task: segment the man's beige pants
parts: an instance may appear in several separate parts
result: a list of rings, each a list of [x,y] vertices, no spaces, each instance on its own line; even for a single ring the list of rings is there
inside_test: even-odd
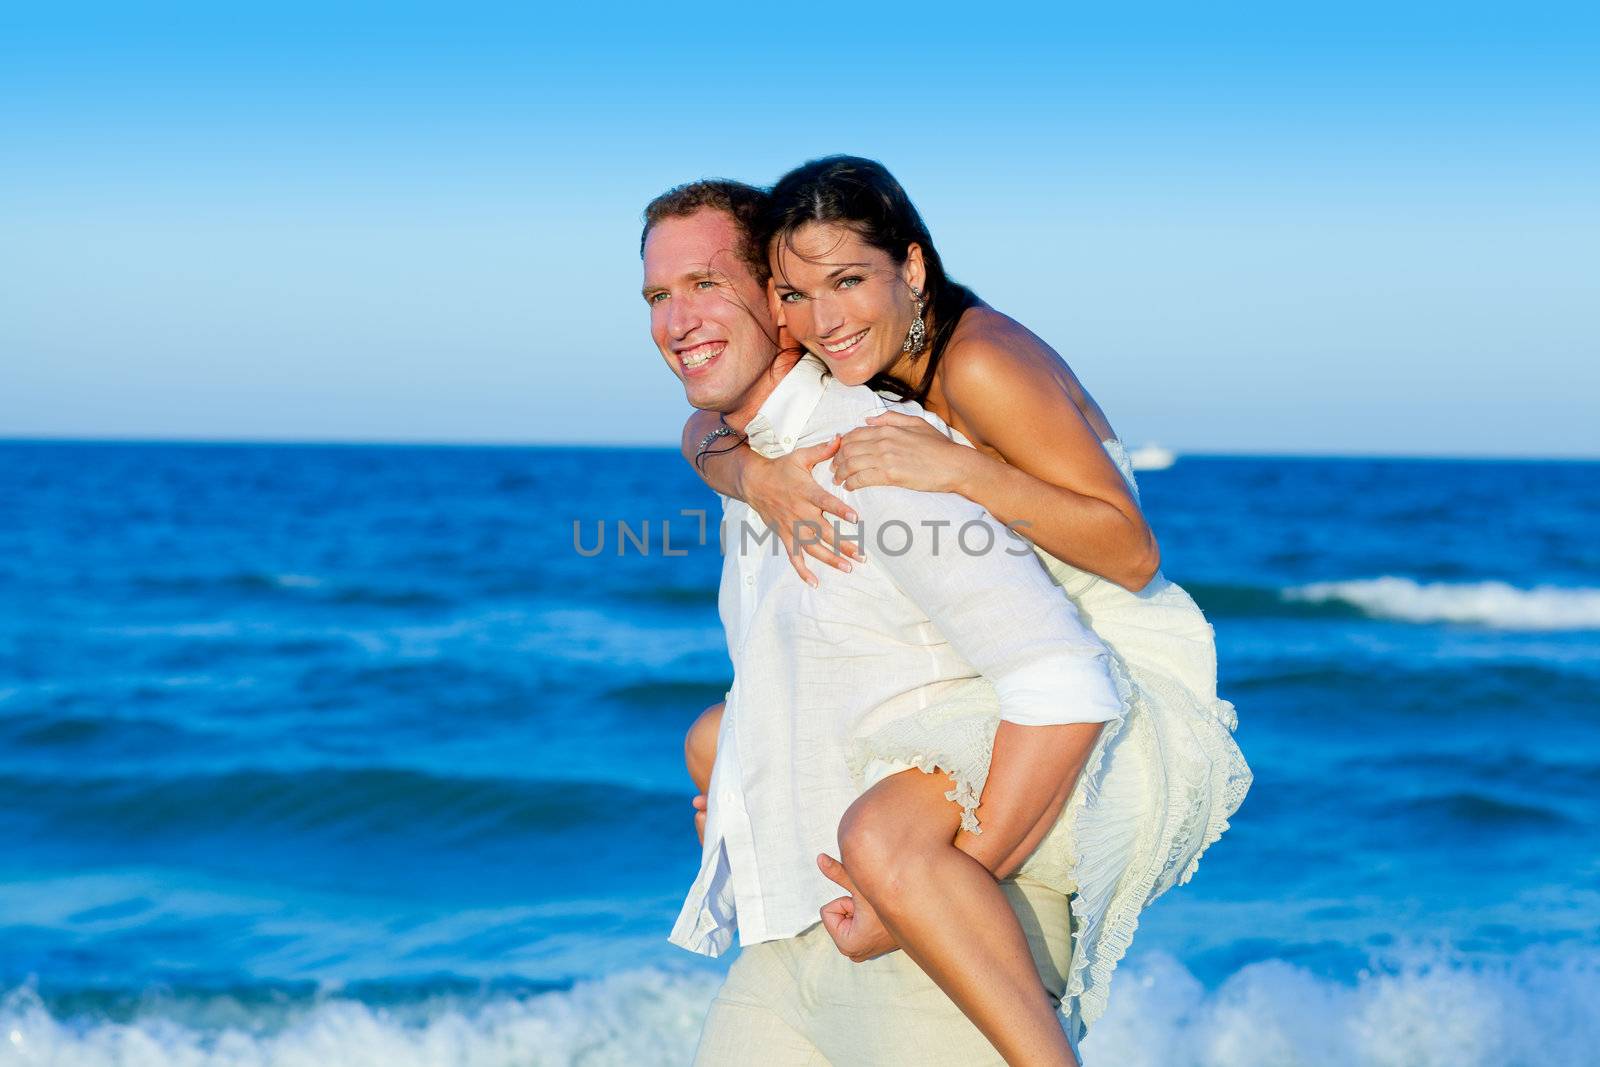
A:
[[[904,952],[897,951],[857,965],[839,953],[821,922],[796,937],[745,947],[734,962],[706,1017],[695,1061],[696,1067],[870,1067],[901,1065],[967,1067],[1004,1063],[986,1038]],[[1067,896],[1027,879],[1000,883],[1022,924],[1044,985],[1056,1001],[1064,992],[1070,959],[1070,910]]]

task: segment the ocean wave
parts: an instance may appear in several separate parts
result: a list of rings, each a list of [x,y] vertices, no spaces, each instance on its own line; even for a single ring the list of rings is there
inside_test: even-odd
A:
[[[453,599],[437,590],[359,582],[334,582],[321,576],[296,572],[241,571],[227,574],[142,575],[133,579],[136,588],[146,591],[179,595],[224,596],[276,595],[305,601],[348,606],[368,606],[398,608],[421,608],[447,606]]]
[[[31,985],[12,990],[0,1003],[0,1065],[65,1064],[83,1067],[323,1067],[381,1064],[385,1067],[555,1067],[581,1063],[593,1067],[687,1064],[718,978],[712,974],[635,971],[583,983],[557,993],[475,999],[443,995],[411,1005],[374,1004],[336,994],[319,996],[304,1006],[264,1014],[209,998],[207,1021],[195,1021],[193,1007],[156,998],[129,1021],[113,1021],[53,1014]]]
[[[1313,1067],[1489,1067],[1558,1067],[1586,1063],[1600,1038],[1600,952],[1591,949],[1529,950],[1510,960],[1475,962],[1432,948],[1339,982],[1278,958],[1248,965],[1211,990],[1171,956],[1152,952],[1131,958],[1118,977],[1109,1011],[1083,1043],[1085,1064],[1130,1067],[1261,1067],[1293,1063]],[[376,1003],[335,990],[270,1007],[212,996],[195,1006],[161,995],[144,996],[126,1019],[54,1010],[31,984],[0,998],[0,1064],[69,1063],[83,1067],[294,1067],[381,1063],[389,1067],[452,1064],[459,1067],[687,1065],[719,977],[712,972],[641,969],[594,979],[557,992],[473,996],[446,992],[402,1004]]]
[[[1420,623],[1453,622],[1521,630],[1567,630],[1600,628],[1600,589],[1540,586],[1525,590],[1500,581],[1468,583],[1420,583],[1408,578],[1386,576],[1377,578],[1314,583],[1283,590],[1285,601],[1313,605],[1349,605],[1373,617]]]
[[[726,681],[697,681],[669,680],[632,683],[612,687],[603,694],[604,698],[634,709],[654,711],[668,710],[680,713],[690,712],[722,701],[729,687]]]
[[[1319,601],[1292,600],[1286,598],[1283,591],[1275,587],[1225,583],[1185,582],[1183,586],[1207,615],[1214,618],[1264,618],[1356,619],[1364,617],[1364,613],[1355,605],[1335,600]]]
[[[1399,809],[1406,817],[1460,824],[1477,828],[1531,829],[1570,822],[1564,814],[1550,806],[1514,802],[1479,792],[1463,791],[1449,794],[1419,797],[1404,802]]]
[[[7,826],[24,819],[35,827],[73,839],[180,837],[250,830],[364,840],[388,838],[471,841],[554,834],[568,829],[602,833],[609,824],[634,826],[643,820],[677,826],[683,795],[650,791],[609,782],[450,776],[397,767],[322,767],[291,770],[242,769],[228,772],[156,778],[109,776],[71,778],[0,774],[0,794],[29,799],[4,820]]]
[[[1263,1067],[1293,1063],[1307,1067],[1550,1067],[1588,1063],[1600,1034],[1600,951],[1529,949],[1509,960],[1471,961],[1441,948],[1404,949],[1389,961],[1360,973],[1353,983],[1333,980],[1281,959],[1265,960],[1243,968],[1210,991],[1176,960],[1160,953],[1141,957],[1113,987],[1109,1011],[1083,1044],[1085,1064],[1142,1067]]]

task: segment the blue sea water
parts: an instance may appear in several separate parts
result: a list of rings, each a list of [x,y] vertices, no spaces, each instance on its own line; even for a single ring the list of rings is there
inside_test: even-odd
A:
[[[722,967],[671,948],[664,938],[697,863],[680,739],[691,717],[725,691],[730,672],[713,596],[720,556],[685,509],[715,513],[714,500],[671,450],[14,442],[0,449],[0,1064],[685,1064]],[[1191,590],[1217,628],[1223,695],[1236,703],[1255,788],[1197,876],[1151,908],[1086,1051],[1090,1064],[1556,1064],[1593,1062],[1600,1021],[1600,465],[1573,463],[1190,457],[1140,480],[1169,576]]]

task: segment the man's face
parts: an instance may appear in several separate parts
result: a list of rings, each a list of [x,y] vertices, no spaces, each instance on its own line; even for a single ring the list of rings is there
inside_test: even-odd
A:
[[[766,294],[739,251],[744,237],[736,220],[725,211],[707,208],[686,217],[665,219],[651,229],[644,246],[644,297],[650,309],[652,337],[670,369],[683,382],[688,402],[696,408],[724,412],[735,411],[741,398],[771,366],[777,351]]]

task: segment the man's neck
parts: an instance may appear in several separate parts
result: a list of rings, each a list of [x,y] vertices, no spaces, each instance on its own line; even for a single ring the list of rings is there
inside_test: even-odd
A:
[[[723,418],[728,426],[742,433],[777,386],[798,363],[805,353],[799,349],[786,349],[778,352],[770,366],[763,372],[738,401],[735,409],[724,413]]]

